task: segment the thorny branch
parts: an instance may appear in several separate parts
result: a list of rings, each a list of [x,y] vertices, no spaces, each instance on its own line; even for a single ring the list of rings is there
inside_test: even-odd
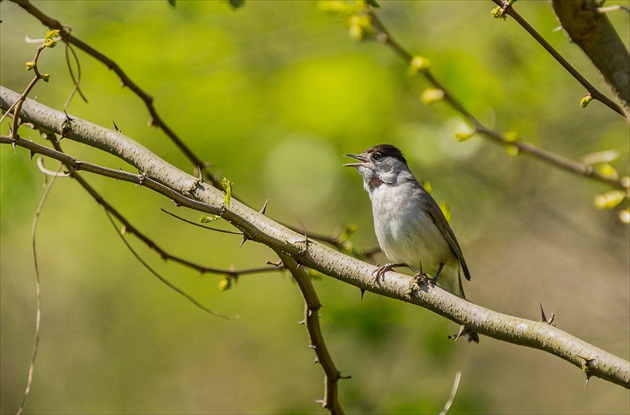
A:
[[[589,377],[598,377],[630,389],[630,363],[544,322],[530,320],[499,313],[459,298],[436,286],[423,285],[418,288],[414,279],[407,275],[390,272],[377,284],[374,278],[375,267],[313,241],[305,241],[304,236],[290,230],[233,198],[229,208],[225,208],[223,192],[176,168],[131,139],[77,118],[68,126],[64,114],[27,98],[20,115],[23,121],[33,124],[38,129],[63,134],[67,138],[108,152],[144,171],[142,185],[171,199],[180,205],[211,214],[217,214],[244,233],[249,239],[290,257],[300,264],[362,289],[423,307],[488,337],[545,351],[561,358],[585,371]],[[68,163],[71,167],[135,183],[140,182],[140,175],[105,168],[77,160],[67,155],[20,137],[0,136],[0,143],[15,145]],[[7,110],[20,95],[0,86],[0,108]]]
[[[479,120],[457,99],[455,95],[432,74],[429,68],[423,68],[420,72],[431,85],[443,91],[445,100],[458,112],[473,125],[475,133],[480,134],[502,145],[516,147],[518,151],[529,155],[551,164],[566,171],[586,177],[606,184],[614,188],[625,190],[630,189],[630,183],[626,183],[622,180],[603,175],[588,165],[576,162],[543,149],[525,141],[508,138],[505,134],[498,132],[486,126]],[[409,52],[394,38],[375,12],[371,10],[370,14],[374,27],[379,33],[377,39],[392,49],[398,56],[410,65],[414,56]]]
[[[150,124],[162,130],[185,155],[194,166],[202,171],[205,178],[211,182],[214,187],[221,189],[220,181],[207,169],[208,164],[196,155],[165,122],[160,116],[154,104],[154,98],[145,91],[126,74],[119,65],[105,55],[71,34],[69,28],[57,20],[47,15],[37,8],[28,0],[9,0],[17,4],[37,19],[43,24],[51,29],[59,30],[59,34],[64,41],[76,47],[100,62],[107,66],[110,70],[114,71],[119,78],[123,87],[127,87],[137,95],[144,103],[151,117]]]
[[[237,270],[232,268],[228,269],[223,269],[211,267],[195,263],[182,257],[171,254],[160,246],[153,240],[139,230],[130,222],[115,208],[108,202],[78,173],[79,167],[66,164],[69,169],[68,175],[75,179],[93,199],[122,224],[123,228],[122,234],[132,234],[149,248],[154,251],[165,261],[172,261],[179,264],[197,271],[203,274],[209,273],[229,276],[232,278],[237,278],[242,275],[280,271],[283,267],[274,266]],[[59,143],[53,134],[43,133],[44,138],[49,139],[58,152],[63,153]]]
[[[319,322],[319,310],[322,306],[316,292],[306,271],[291,257],[278,250],[277,252],[282,261],[293,276],[301,290],[305,303],[305,317],[303,322],[306,326],[308,333],[310,342],[309,346],[315,351],[317,358],[316,363],[320,363],[324,369],[325,377],[325,388],[324,397],[321,402],[323,407],[328,410],[334,415],[340,414],[344,414],[338,398],[338,380],[351,378],[348,376],[341,376],[341,372],[337,369],[326,345],[324,339]]]

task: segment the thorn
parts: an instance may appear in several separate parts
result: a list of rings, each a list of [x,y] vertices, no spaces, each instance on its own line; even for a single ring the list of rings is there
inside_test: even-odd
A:
[[[259,212],[264,215],[265,215],[266,210],[268,203],[269,199],[267,199],[264,204],[260,211]]]
[[[460,325],[460,328],[458,333],[454,335],[450,335],[449,334],[448,339],[455,341],[458,340],[463,333],[464,331],[464,326],[462,325]]]
[[[249,240],[249,239],[246,233],[244,231],[243,233],[243,237],[241,242],[239,246],[240,247],[242,247],[247,240]]]
[[[463,334],[466,339],[468,343],[479,343],[479,338],[478,334],[465,327],[464,325],[460,325],[460,327],[459,332],[455,335],[450,335],[449,334],[448,339],[455,341],[458,340]]]
[[[303,325],[305,324],[305,320],[302,320],[300,321],[296,324]]]
[[[121,132],[121,131],[117,125],[116,125],[115,121],[111,121],[113,122],[114,130],[117,132]]]
[[[338,379],[350,379],[353,377],[350,375],[343,375],[339,374]]]
[[[203,177],[202,168],[199,166],[195,166],[194,173],[194,174],[197,179],[197,185],[202,182],[203,182]]]
[[[30,152],[30,159],[32,160],[35,154],[36,154],[32,149]]]
[[[555,319],[555,313],[552,313],[551,317],[549,318],[546,317],[542,304],[543,303],[540,303],[541,317],[541,321],[553,326],[553,323]]]
[[[313,362],[314,365],[319,363],[319,361],[316,357]]]
[[[592,367],[593,368],[596,364],[598,359],[591,359],[577,355],[579,356],[576,356],[584,360],[586,362],[582,365],[582,369],[585,373],[586,375],[585,390],[588,385],[591,377],[592,375],[590,372]]]
[[[360,289],[361,293],[361,301],[363,300],[364,296],[366,290],[362,288]]]

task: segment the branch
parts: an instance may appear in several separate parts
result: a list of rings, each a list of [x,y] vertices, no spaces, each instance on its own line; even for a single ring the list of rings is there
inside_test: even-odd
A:
[[[420,72],[430,84],[444,92],[443,99],[472,124],[476,132],[504,146],[513,146],[520,152],[527,154],[568,172],[589,178],[606,184],[614,188],[625,190],[630,189],[630,183],[626,183],[621,180],[606,176],[595,170],[591,166],[579,163],[543,149],[525,141],[513,139],[486,126],[473,115],[466,108],[431,72],[429,68],[423,68]],[[377,38],[389,47],[409,65],[415,57],[398,43],[375,13],[371,10],[370,15],[375,28],[380,34]]]
[[[599,101],[621,115],[630,116],[626,108],[625,112],[620,106],[611,100],[598,90],[589,82],[532,27],[512,6],[512,2],[505,0],[491,0],[502,8],[501,14],[496,17],[501,17],[505,14],[510,16],[522,27],[555,59],[584,87],[592,98]],[[559,0],[563,3],[579,4],[580,2],[573,0]],[[556,1],[553,1],[555,7]]]
[[[154,98],[137,85],[115,62],[105,55],[71,34],[69,29],[59,21],[47,15],[37,8],[32,5],[29,0],[11,0],[37,19],[43,24],[51,29],[59,30],[59,33],[63,40],[69,44],[73,45],[107,66],[107,68],[115,72],[119,78],[123,87],[129,87],[144,103],[151,117],[150,121],[150,125],[160,128],[186,156],[193,165],[204,173],[204,177],[210,181],[217,188],[221,188],[219,181],[207,170],[207,163],[197,156],[160,117],[154,104]]]
[[[562,26],[572,41],[580,47],[598,69],[621,103],[627,116],[630,117],[630,54],[606,15],[598,11],[599,5],[593,0],[552,0],[554,10]]]
[[[389,271],[377,284],[373,274],[376,267],[348,256],[319,243],[305,240],[304,236],[290,230],[257,211],[232,198],[229,208],[225,205],[223,192],[174,167],[128,137],[79,119],[68,122],[65,114],[27,98],[23,105],[20,118],[36,127],[103,150],[137,167],[144,172],[144,176],[101,167],[77,160],[69,156],[28,140],[6,136],[0,137],[0,143],[11,144],[66,162],[80,169],[136,183],[143,177],[141,184],[173,200],[177,203],[200,211],[217,214],[240,230],[251,240],[265,245],[292,258],[298,263],[362,289],[423,307],[483,335],[511,343],[545,351],[561,358],[585,371],[588,376],[595,376],[630,389],[630,363],[544,322],[538,322],[499,313],[469,302],[438,287],[424,284],[418,288],[413,277]],[[20,95],[0,86],[0,108],[7,110]]]
[[[305,317],[304,321],[309,335],[310,346],[315,352],[317,356],[317,362],[321,364],[325,373],[325,391],[324,398],[321,402],[323,407],[330,411],[333,415],[345,413],[338,400],[338,380],[350,378],[348,377],[342,377],[340,372],[336,367],[324,340],[319,323],[319,310],[322,306],[315,290],[306,271],[291,257],[277,250],[277,253],[286,267],[290,271],[297,283],[302,293],[305,303]]]

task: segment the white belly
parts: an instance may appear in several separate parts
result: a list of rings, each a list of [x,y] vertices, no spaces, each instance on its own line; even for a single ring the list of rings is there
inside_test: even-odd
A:
[[[397,263],[405,263],[416,272],[423,272],[431,276],[436,274],[442,263],[446,266],[439,275],[450,274],[451,268],[458,272],[458,263],[447,242],[434,223],[432,219],[420,205],[420,199],[414,196],[411,186],[402,185],[397,187],[381,186],[374,189],[370,194],[372,201],[376,235],[381,248],[390,261]]]

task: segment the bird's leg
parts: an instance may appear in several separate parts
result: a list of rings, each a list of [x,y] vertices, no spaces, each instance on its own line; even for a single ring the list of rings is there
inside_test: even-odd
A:
[[[441,272],[444,267],[444,263],[440,263],[440,265],[434,277],[430,277],[425,273],[422,270],[422,266],[420,266],[420,272],[414,275],[414,277],[418,283],[425,282],[427,282],[431,284],[437,284],[438,279]]]
[[[390,271],[395,268],[399,267],[403,267],[407,266],[406,264],[402,263],[388,263],[378,267],[373,273],[376,277],[376,282],[378,283],[383,277],[385,273]]]

